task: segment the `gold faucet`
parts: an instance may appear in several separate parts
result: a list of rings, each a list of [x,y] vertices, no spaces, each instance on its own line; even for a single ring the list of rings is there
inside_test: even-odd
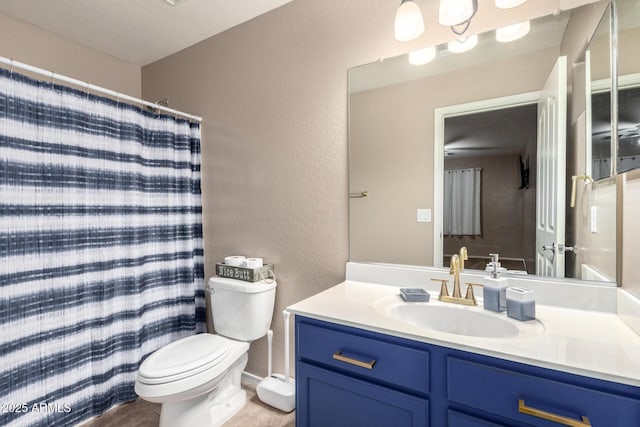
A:
[[[473,291],[473,286],[483,286],[475,283],[467,283],[467,288],[465,297],[463,298],[461,294],[460,283],[460,255],[455,254],[451,257],[450,266],[450,272],[453,276],[453,295],[449,296],[447,285],[448,283],[448,279],[433,279],[431,280],[441,282],[441,286],[439,298],[440,301],[465,305],[475,306],[477,303]],[[466,248],[464,248],[465,254],[466,256]]]
[[[451,258],[450,263],[450,270],[449,274],[453,275],[453,293],[452,297],[457,298],[461,298],[460,282],[459,278],[460,268],[460,259],[459,255],[454,254]]]
[[[459,253],[459,271],[464,271],[465,266],[464,261],[468,260],[467,248],[468,247],[464,246],[460,248]]]

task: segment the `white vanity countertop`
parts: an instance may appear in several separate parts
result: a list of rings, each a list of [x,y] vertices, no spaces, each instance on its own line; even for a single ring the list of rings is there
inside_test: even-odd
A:
[[[295,314],[395,336],[557,370],[640,387],[640,338],[616,314],[556,307],[536,304],[536,318],[545,326],[542,333],[528,333],[526,324],[525,332],[510,338],[486,338],[445,333],[413,325],[392,317],[388,313],[390,307],[399,304],[426,304],[454,306],[463,310],[484,311],[481,300],[477,307],[468,307],[437,301],[437,294],[431,292],[431,301],[427,303],[404,303],[399,295],[399,287],[353,281],[346,281],[287,308]],[[497,314],[487,312],[510,320],[505,313]]]

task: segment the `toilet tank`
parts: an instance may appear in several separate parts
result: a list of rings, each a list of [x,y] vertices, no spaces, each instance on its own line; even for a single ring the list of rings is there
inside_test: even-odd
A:
[[[209,281],[209,289],[211,297],[210,307],[216,333],[226,337],[242,341],[252,341],[265,335],[270,328],[274,308],[276,284],[275,280],[252,282],[216,277],[212,277]]]

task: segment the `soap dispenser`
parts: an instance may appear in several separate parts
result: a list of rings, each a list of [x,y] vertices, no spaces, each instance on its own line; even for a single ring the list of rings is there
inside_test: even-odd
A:
[[[497,312],[505,311],[507,307],[506,295],[506,291],[508,284],[508,279],[500,277],[500,271],[499,254],[490,254],[491,258],[491,269],[490,274],[483,279],[483,303],[485,309]]]

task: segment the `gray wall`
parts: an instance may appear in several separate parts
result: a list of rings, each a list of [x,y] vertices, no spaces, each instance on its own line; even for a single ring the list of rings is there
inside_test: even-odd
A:
[[[623,258],[623,269],[622,274],[623,286],[633,292],[636,296],[640,297],[640,265],[635,258],[640,251],[640,240],[635,236],[640,236],[640,225],[637,220],[640,216],[640,183],[637,179],[637,170],[627,175],[631,175],[625,187],[623,209],[623,225],[624,229],[622,247],[623,253],[628,255]],[[620,33],[618,42],[620,56],[619,61],[619,75],[624,75],[640,73],[640,38],[640,28],[624,29]]]
[[[566,258],[566,274],[581,279],[583,263],[591,267],[612,280],[616,280],[616,247],[615,236],[616,212],[615,205],[616,197],[614,185],[584,185],[581,181],[577,187],[576,208],[570,208],[571,186],[571,175],[584,175],[586,169],[585,142],[585,110],[584,65],[580,57],[597,26],[607,5],[607,1],[601,1],[583,8],[571,16],[561,47],[561,53],[567,56],[568,72],[568,98],[569,112],[567,122],[567,167],[566,208],[567,212],[566,235],[567,246],[578,246],[579,250],[576,254],[567,253]],[[590,226],[590,214],[592,205],[598,209],[598,233],[592,233]],[[595,64],[601,67],[596,72],[597,78],[604,78],[605,74],[601,64]]]
[[[83,45],[63,38],[57,35],[6,15],[0,13],[0,55],[9,58],[93,84],[136,97],[141,97],[141,67],[126,62]]]

